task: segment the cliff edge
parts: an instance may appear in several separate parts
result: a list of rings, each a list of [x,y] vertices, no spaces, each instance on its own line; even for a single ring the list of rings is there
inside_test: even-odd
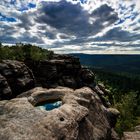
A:
[[[55,55],[52,60],[40,61],[34,61],[29,60],[24,63],[22,62],[7,60],[0,62],[0,125],[0,139],[7,140],[67,140],[115,140],[119,139],[114,129],[115,125],[119,112],[115,109],[110,107],[109,101],[106,101],[105,97],[108,93],[104,86],[96,83],[94,79],[96,75],[88,69],[81,66],[78,58],[66,55]]]

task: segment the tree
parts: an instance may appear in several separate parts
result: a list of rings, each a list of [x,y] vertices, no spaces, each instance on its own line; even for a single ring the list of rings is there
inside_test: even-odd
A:
[[[7,59],[18,60],[22,61],[29,60],[33,60],[37,61],[40,60],[51,59],[53,55],[53,52],[51,51],[46,50],[48,49],[43,49],[37,46],[29,44],[25,44],[19,43],[15,45],[8,47],[10,46],[2,46],[2,44],[0,44],[1,45],[0,50],[0,59]]]

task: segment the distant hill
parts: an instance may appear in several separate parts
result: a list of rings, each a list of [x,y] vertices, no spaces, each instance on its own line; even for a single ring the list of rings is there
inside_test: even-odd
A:
[[[128,73],[138,75],[140,75],[140,55],[113,55],[99,54],[101,55],[95,54],[70,54],[78,57],[79,57],[82,65],[90,66],[91,67],[98,69],[103,69],[108,71],[124,73]]]

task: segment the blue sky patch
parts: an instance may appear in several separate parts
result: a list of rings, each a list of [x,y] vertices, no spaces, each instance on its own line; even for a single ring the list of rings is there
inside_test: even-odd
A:
[[[16,2],[16,0],[11,0],[10,3],[11,4],[13,4],[13,6]]]
[[[36,7],[36,4],[30,3],[26,6],[24,6],[19,9],[19,11],[23,12]]]
[[[3,16],[0,12],[0,21],[15,22],[16,22],[16,19],[12,17],[6,17],[4,14]]]
[[[33,8],[37,7],[36,6],[36,4],[30,3],[29,2],[28,7]]]
[[[82,2],[80,3],[84,3],[83,4],[87,2],[87,0],[79,0]]]

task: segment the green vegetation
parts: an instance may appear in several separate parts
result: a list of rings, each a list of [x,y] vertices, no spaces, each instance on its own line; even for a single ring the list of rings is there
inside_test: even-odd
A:
[[[136,110],[137,106],[137,101],[136,96],[137,96],[135,92],[130,92],[122,96],[122,99],[118,102],[115,103],[114,106],[116,108],[120,111],[120,115],[121,113],[119,120],[118,118],[118,122],[116,126],[116,130],[121,136],[123,131],[131,130],[129,131],[133,130],[133,128],[137,123],[137,110],[136,112],[137,108]]]
[[[117,108],[120,112],[120,116],[116,125],[116,130],[121,137],[124,131],[129,131],[133,130],[134,126],[136,126],[140,121],[139,117],[140,115],[140,77],[137,77],[132,75],[120,73],[115,73],[106,71],[102,69],[93,69],[93,70],[96,74],[97,79],[95,79],[102,83],[111,91],[109,97],[111,97],[110,99],[112,106],[113,107]]]
[[[93,69],[91,68],[96,74],[97,81],[102,83],[111,91],[109,97],[108,97],[113,107],[117,108],[120,112],[121,114],[116,126],[116,130],[120,135],[121,136],[122,135],[124,131],[132,130],[134,126],[140,123],[140,77],[139,73],[133,74],[124,73],[120,73],[113,71],[109,71],[97,68],[99,69]],[[12,46],[2,45],[0,42],[0,60],[5,59],[10,59],[23,61],[28,60],[38,60],[51,59],[53,55],[53,52],[45,49],[43,49],[34,45],[28,44],[22,44],[20,43]]]
[[[136,55],[123,54],[125,55],[121,54],[73,54],[73,55],[78,57],[78,59],[79,57],[82,65],[94,67],[103,69],[107,71],[113,72],[117,72],[122,73],[122,72],[128,74],[140,75],[140,55],[134,54]]]
[[[49,51],[45,49],[43,49],[37,46],[29,44],[22,44],[20,43],[15,45],[9,46],[5,45],[5,46],[0,43],[0,60],[4,59],[8,59],[17,60],[23,61],[28,59],[37,60],[50,59],[53,55],[53,51]]]

